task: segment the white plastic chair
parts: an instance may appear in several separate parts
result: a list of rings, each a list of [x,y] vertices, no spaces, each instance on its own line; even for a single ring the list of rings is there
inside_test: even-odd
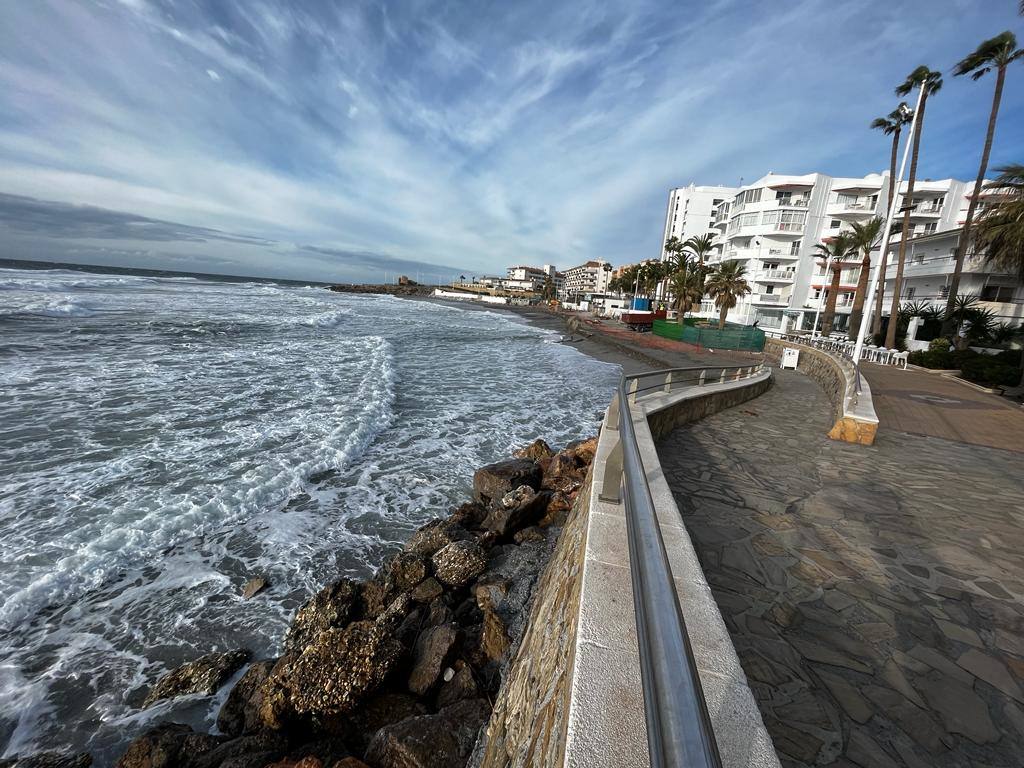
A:
[[[905,371],[907,368],[909,355],[909,351],[905,351],[901,352],[897,352],[891,356],[890,362],[893,366],[898,366],[901,361]]]
[[[862,353],[861,357],[869,362],[873,361],[876,350],[877,351],[878,347],[874,345],[867,345],[862,349]]]
[[[884,347],[880,347],[875,351],[876,358],[876,362],[885,365],[889,364],[890,357],[898,350],[888,349]]]

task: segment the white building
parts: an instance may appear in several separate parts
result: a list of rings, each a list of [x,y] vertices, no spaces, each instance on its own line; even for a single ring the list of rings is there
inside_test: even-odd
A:
[[[560,295],[566,298],[586,294],[603,294],[607,292],[612,273],[611,264],[604,260],[590,260],[581,265],[564,270],[564,286]]]
[[[670,190],[662,240],[662,246],[672,236],[684,241],[692,236],[699,236],[705,234],[717,234],[715,223],[721,205],[734,197],[737,189],[733,187],[717,186],[697,186],[692,183],[688,186]],[[662,261],[667,257],[667,253],[662,249]]]
[[[711,265],[727,261],[743,262],[752,291],[729,312],[728,321],[749,324],[757,321],[760,327],[771,329],[810,328],[832,278],[822,260],[815,256],[815,246],[851,228],[850,224],[885,215],[889,185],[888,173],[870,174],[861,178],[840,178],[814,173],[798,176],[770,174],[737,190],[732,200],[719,204],[714,223],[719,245],[709,261]],[[970,183],[948,179],[940,181],[921,180],[915,184],[914,209],[909,220],[914,233],[923,235],[937,230],[955,228],[965,217]],[[834,328],[846,328],[860,271],[859,263],[842,272]],[[711,300],[706,297],[696,315],[714,319],[719,315]]]
[[[954,269],[956,249],[962,229],[957,228],[920,235],[907,242],[900,302],[934,305],[944,309],[949,295],[951,277]],[[999,322],[1018,324],[1024,319],[1024,285],[1016,275],[1002,272],[988,263],[970,247],[965,257],[957,294],[978,296],[981,300],[977,308],[992,310]],[[891,244],[886,273],[886,287],[883,302],[884,312],[888,313],[891,305],[898,255],[898,240]],[[919,324],[915,318],[908,329],[908,345],[912,348],[926,348],[926,340],[915,343],[916,332]]]
[[[541,292],[550,277],[557,293],[564,287],[564,275],[556,270],[553,265],[545,265],[540,268],[529,266],[518,265],[507,268],[507,277],[501,281],[500,287],[510,291]]]

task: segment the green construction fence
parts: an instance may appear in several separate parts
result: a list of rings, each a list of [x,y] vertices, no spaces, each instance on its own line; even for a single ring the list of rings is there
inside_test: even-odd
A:
[[[763,331],[754,327],[727,323],[724,329],[719,330],[716,325],[708,327],[686,324],[680,325],[673,321],[655,320],[653,324],[653,333],[659,336],[713,349],[759,351],[764,350],[765,336]]]

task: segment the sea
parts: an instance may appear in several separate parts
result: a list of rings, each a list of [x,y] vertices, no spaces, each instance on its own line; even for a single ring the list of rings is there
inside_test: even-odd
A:
[[[468,498],[473,470],[540,436],[555,446],[594,434],[621,371],[561,343],[559,334],[529,326],[514,315],[383,296],[334,293],[322,286],[193,275],[134,274],[63,266],[0,262],[0,752],[4,757],[54,749],[89,750],[99,767],[111,765],[132,738],[160,721],[184,722],[209,731],[230,685],[213,697],[191,696],[139,709],[148,688],[160,675],[207,652],[249,647],[257,658],[274,657],[295,608],[321,586],[342,575],[365,578],[419,526]],[[240,587],[257,574],[271,583],[265,592],[243,601]]]

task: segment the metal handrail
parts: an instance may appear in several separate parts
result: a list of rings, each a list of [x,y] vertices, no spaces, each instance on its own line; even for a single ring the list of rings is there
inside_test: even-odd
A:
[[[602,500],[624,503],[638,640],[650,763],[653,767],[721,768],[721,760],[665,547],[636,437],[631,406],[640,392],[656,389],[669,393],[675,383],[697,381],[697,386],[750,377],[763,370],[764,362],[749,366],[723,366],[675,368],[621,377],[606,427],[618,431],[620,436],[606,462]],[[639,388],[638,379],[662,375],[666,378],[657,385]],[[708,378],[708,370],[719,372],[719,376]],[[685,375],[700,371],[695,379]]]

